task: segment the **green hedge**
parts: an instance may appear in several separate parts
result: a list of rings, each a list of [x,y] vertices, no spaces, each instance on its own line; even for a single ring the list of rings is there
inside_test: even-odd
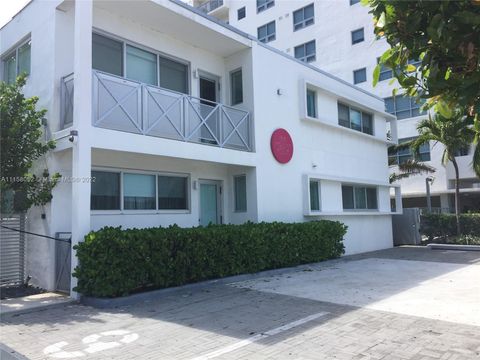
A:
[[[348,227],[339,222],[323,220],[314,222],[296,223],[248,223],[241,225],[211,225],[206,227],[182,228],[175,225],[167,228],[134,229],[124,230],[120,228],[107,227],[88,234],[83,242],[75,246],[79,263],[73,275],[79,279],[76,291],[88,296],[103,297],[117,297],[144,290],[169,287],[216,278],[308,263],[339,257],[344,251],[343,238]]]
[[[431,239],[438,237],[444,239],[456,235],[456,218],[454,214],[426,214],[421,216],[421,223],[420,230],[421,234],[426,236]],[[462,231],[462,234],[467,235],[480,236],[480,213],[474,213],[470,214],[460,214],[460,223]]]

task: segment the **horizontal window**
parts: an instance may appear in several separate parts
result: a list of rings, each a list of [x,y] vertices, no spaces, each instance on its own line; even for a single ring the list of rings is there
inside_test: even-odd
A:
[[[91,210],[189,210],[188,185],[188,177],[171,175],[151,174],[105,171],[94,170],[92,173],[93,181],[91,186]],[[123,198],[123,202],[119,201]]]
[[[373,135],[373,115],[350,107],[344,104],[338,103],[338,111],[339,125],[361,132],[371,135]]]
[[[404,95],[396,95],[398,96],[385,98],[385,103],[386,111],[394,115],[399,119],[403,119],[407,118],[414,117],[426,114],[426,110],[421,110],[421,107],[425,101],[421,99],[418,103],[415,98]]]
[[[144,83],[183,93],[188,93],[188,65],[162,56],[158,53],[145,50],[133,45],[101,35],[93,33],[92,42],[92,66],[94,69]]]
[[[395,147],[390,147],[388,152],[389,156],[389,163],[392,165],[399,165],[414,160],[423,162],[431,160],[430,153],[430,148],[429,143],[425,143],[421,145],[417,154],[414,154],[411,148],[401,149],[395,149]],[[415,139],[415,137],[411,137],[409,138],[399,139],[399,144],[405,143],[411,141]]]
[[[294,52],[295,58],[308,63],[316,60],[316,46],[315,39],[311,41],[306,43],[295,47]]]
[[[460,150],[455,151],[455,157],[458,157],[465,156],[469,155],[469,147],[463,147],[459,149]]]
[[[364,28],[360,28],[362,29],[358,29],[351,32],[351,36],[352,44],[356,44],[364,41]]]
[[[343,210],[374,210],[378,209],[377,198],[377,187],[362,186],[342,185],[342,194]]]
[[[264,43],[267,43],[276,39],[276,28],[275,21],[273,21],[269,23],[262,26],[257,29],[258,40]]]
[[[350,5],[354,5],[360,2],[360,0],[350,0]]]
[[[274,0],[257,0],[257,12],[261,12],[266,10],[269,8],[273,7],[275,3]]]
[[[29,40],[23,43],[6,55],[3,59],[3,79],[5,82],[10,84],[14,83],[17,77],[22,74],[26,75],[30,75],[31,59],[31,41]]]
[[[310,25],[314,24],[314,5],[313,3],[309,5],[293,12],[293,21],[294,31],[304,28]]]
[[[367,78],[366,72],[366,68],[361,68],[363,69],[360,69],[353,71],[354,83],[355,84],[366,82]]]

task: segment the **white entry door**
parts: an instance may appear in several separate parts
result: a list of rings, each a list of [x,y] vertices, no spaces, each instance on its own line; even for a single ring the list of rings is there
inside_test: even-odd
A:
[[[206,180],[199,181],[200,191],[199,190],[200,196],[199,225],[206,226],[211,223],[214,224],[221,224],[223,219],[222,220],[221,198],[222,194],[221,185],[220,181]]]

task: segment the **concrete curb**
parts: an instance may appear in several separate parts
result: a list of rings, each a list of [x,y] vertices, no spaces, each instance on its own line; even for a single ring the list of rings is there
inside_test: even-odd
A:
[[[14,350],[2,343],[0,343],[0,359],[3,360],[28,360],[28,358],[20,354]]]
[[[81,296],[80,301],[83,305],[90,306],[97,308],[104,309],[130,305],[141,302],[148,301],[157,300],[162,297],[170,295],[196,291],[212,286],[223,285],[266,277],[273,276],[278,276],[296,271],[301,271],[308,270],[313,266],[326,265],[331,265],[336,261],[346,260],[349,256],[327,260],[320,262],[300,265],[295,267],[283,268],[263,271],[256,273],[236,275],[228,277],[205,281],[174,287],[160,289],[129,295],[124,297],[110,298],[99,298],[95,297]]]
[[[448,244],[438,244],[432,243],[427,245],[427,247],[431,250],[451,250],[470,251],[480,251],[480,245],[468,245]]]
[[[2,320],[7,317],[30,313],[32,312],[41,311],[46,309],[62,307],[68,305],[70,305],[74,303],[78,303],[79,302],[74,299],[70,298],[68,298],[63,301],[54,303],[46,304],[44,304],[37,306],[29,308],[23,309],[2,311],[0,315],[0,319]],[[0,358],[1,359],[3,360],[3,358]]]

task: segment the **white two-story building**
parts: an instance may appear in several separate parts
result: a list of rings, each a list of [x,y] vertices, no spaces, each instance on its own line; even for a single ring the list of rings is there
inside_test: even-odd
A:
[[[392,89],[399,86],[395,83],[390,83],[393,76],[391,69],[382,69],[378,86],[372,87],[372,75],[380,57],[389,46],[385,39],[375,39],[373,19],[369,7],[361,5],[360,0],[338,0],[332,1],[314,0],[184,0],[200,10],[256,37],[261,41],[283,52],[320,68],[384,99],[387,111],[398,118],[398,137],[400,142],[407,141],[418,136],[417,125],[427,115],[413,99],[403,96],[392,97]],[[450,212],[454,209],[455,173],[451,163],[444,167],[441,160],[444,146],[432,142],[423,146],[417,159],[436,169],[435,173],[416,175],[400,181],[404,207],[426,207],[426,177],[433,177],[434,181],[431,185],[432,205],[435,211]],[[472,170],[472,149],[462,149],[456,156],[460,174],[461,211],[480,211],[480,180]],[[391,160],[395,165],[415,157],[409,150],[391,154]],[[399,171],[394,165],[392,171]]]
[[[56,140],[57,147],[46,159],[50,173],[58,172],[65,177],[54,189],[52,202],[46,207],[32,209],[28,215],[28,231],[51,235],[64,232],[71,233],[73,245],[81,241],[88,232],[105,226],[140,227],[168,226],[174,223],[184,227],[221,223],[235,223],[270,221],[299,222],[320,219],[338,220],[348,225],[345,243],[347,254],[392,247],[391,213],[401,211],[400,192],[396,186],[397,208],[391,209],[387,146],[396,140],[395,117],[385,112],[383,99],[279,51],[176,0],[126,1],[49,1],[33,0],[0,31],[0,52],[3,63],[3,79],[10,82],[22,70],[29,74],[24,93],[40,97],[39,107],[48,109],[45,136]],[[35,283],[50,289],[55,288],[55,246],[52,240],[28,237],[28,271]],[[72,269],[77,264],[73,252]],[[394,138],[387,140],[388,129]]]

